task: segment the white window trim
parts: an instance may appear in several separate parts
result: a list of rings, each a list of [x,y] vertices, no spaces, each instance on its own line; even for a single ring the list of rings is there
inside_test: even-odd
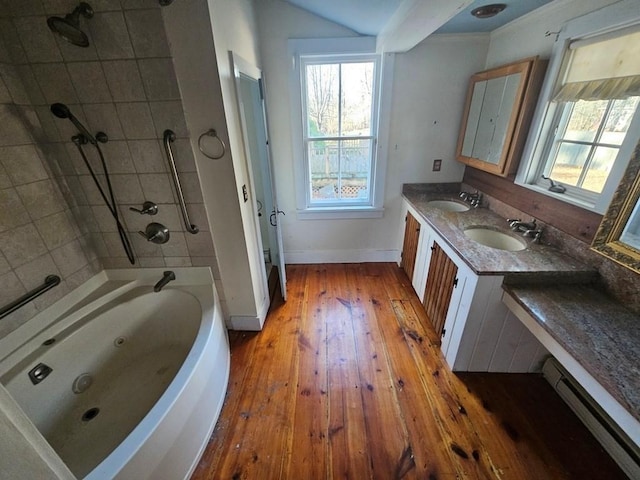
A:
[[[291,62],[289,80],[290,84],[291,128],[296,198],[297,218],[302,220],[311,219],[325,220],[336,219],[379,218],[383,216],[384,193],[387,159],[394,54],[382,54],[379,64],[381,71],[379,78],[377,132],[373,134],[378,138],[374,145],[375,151],[373,156],[370,206],[309,206],[306,196],[306,169],[304,162],[302,103],[302,91],[299,56],[309,55],[376,54],[376,41],[374,37],[349,37],[345,38],[311,39],[293,39],[288,41],[289,55]]]
[[[536,182],[541,163],[546,161],[546,148],[548,135],[552,135],[553,120],[558,105],[550,101],[558,81],[566,70],[565,54],[571,42],[579,39],[583,39],[608,33],[640,23],[637,0],[624,0],[620,2],[567,22],[563,27],[553,48],[547,72],[532,122],[528,139],[522,157],[522,161],[515,180],[516,184],[540,193],[601,214],[605,212],[622,177],[637,143],[640,138],[640,115],[636,114],[627,133],[627,138],[619,151],[618,158],[609,175],[608,180],[603,191],[593,203],[577,197],[551,192]]]

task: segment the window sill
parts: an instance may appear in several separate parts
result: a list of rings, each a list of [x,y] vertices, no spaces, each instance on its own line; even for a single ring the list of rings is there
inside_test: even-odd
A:
[[[297,218],[300,220],[322,220],[345,219],[356,219],[379,218],[383,218],[384,208],[364,207],[344,207],[340,208],[332,207],[317,207],[301,210],[297,210]]]
[[[593,212],[603,214],[596,209],[594,204],[580,199],[570,195],[557,193],[549,191],[548,189],[535,184],[528,184],[516,182],[515,183],[520,186],[529,189],[535,192],[567,203],[584,209]]]

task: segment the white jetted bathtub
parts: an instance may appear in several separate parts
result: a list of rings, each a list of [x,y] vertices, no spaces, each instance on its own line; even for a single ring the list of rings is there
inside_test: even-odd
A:
[[[227,386],[230,360],[228,340],[210,270],[206,268],[174,268],[176,279],[156,293],[153,288],[165,269],[135,269],[103,272],[38,316],[0,341],[0,381],[74,475],[85,479],[184,479],[192,473],[208,441],[222,406]]]

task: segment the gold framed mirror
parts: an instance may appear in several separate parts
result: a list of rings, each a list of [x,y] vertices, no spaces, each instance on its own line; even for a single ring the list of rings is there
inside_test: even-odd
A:
[[[624,266],[640,274],[640,141],[636,146],[626,171],[616,191],[609,207],[594,238],[591,248],[595,251]]]

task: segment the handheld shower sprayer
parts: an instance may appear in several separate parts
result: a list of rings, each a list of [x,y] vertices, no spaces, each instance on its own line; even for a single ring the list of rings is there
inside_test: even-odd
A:
[[[91,135],[84,125],[73,115],[67,105],[60,103],[53,103],[50,108],[51,111],[56,117],[64,119],[69,119],[82,135],[84,135],[89,142],[94,145],[97,145],[97,141],[95,137]]]

